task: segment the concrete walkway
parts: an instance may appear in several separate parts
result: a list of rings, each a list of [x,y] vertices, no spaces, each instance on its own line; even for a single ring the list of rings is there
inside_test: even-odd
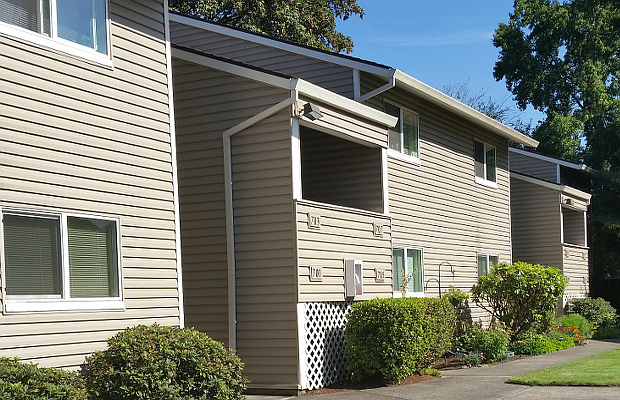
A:
[[[542,399],[547,400],[585,399],[592,400],[620,400],[620,387],[533,387],[504,383],[508,377],[531,371],[545,368],[620,347],[620,341],[599,341],[591,340],[590,344],[544,355],[531,357],[492,366],[442,371],[441,378],[415,384],[335,393],[322,395],[294,397],[248,395],[247,400],[279,400],[288,399],[327,400],[393,400],[404,399],[427,400],[493,400],[497,399],[526,400]]]

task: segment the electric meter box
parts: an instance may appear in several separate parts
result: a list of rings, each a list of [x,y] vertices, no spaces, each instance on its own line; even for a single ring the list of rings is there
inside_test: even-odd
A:
[[[350,298],[363,295],[363,261],[359,260],[345,260],[345,297]]]

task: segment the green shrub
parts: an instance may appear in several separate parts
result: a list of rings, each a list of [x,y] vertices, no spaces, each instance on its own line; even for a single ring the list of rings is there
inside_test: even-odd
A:
[[[539,265],[533,265],[522,262],[517,262],[512,265],[501,263],[491,268],[489,273],[478,278],[478,283],[472,287],[472,298],[477,305],[491,313],[495,318],[503,323],[517,336],[533,328],[544,330],[549,327],[554,317],[554,311],[566,285],[566,279],[558,269]]]
[[[487,329],[475,325],[470,327],[461,335],[456,340],[456,350],[462,359],[464,355],[473,354],[480,354],[483,361],[491,362],[496,361],[505,360],[509,336],[505,330],[492,326]]]
[[[590,324],[586,318],[578,314],[574,313],[575,314],[568,314],[560,317],[557,320],[558,325],[565,327],[573,326],[580,332],[584,335],[584,338],[589,338],[593,335],[590,334],[591,330]]]
[[[450,285],[448,289],[442,295],[442,297],[446,298],[454,307],[458,307],[460,303],[465,300],[469,299],[470,296],[466,293],[452,285]]]
[[[521,338],[510,343],[509,348],[517,354],[538,355],[545,354],[574,346],[574,342],[572,336],[557,331],[557,329],[552,329],[547,334],[543,334],[532,332],[527,332],[521,336]]]
[[[592,336],[593,339],[611,339],[620,338],[620,329],[616,327],[604,327],[597,329]]]
[[[348,316],[345,328],[345,353],[353,380],[360,381],[364,378],[378,376],[392,382],[398,382],[429,366],[440,356],[450,349],[455,325],[455,309],[446,299],[426,298],[391,298],[389,299],[377,299],[353,304],[351,312]]]
[[[568,307],[569,313],[575,313],[583,316],[589,321],[593,330],[609,327],[617,327],[618,316],[615,308],[611,306],[609,302],[601,298],[594,299],[590,298],[580,298],[570,300]]]
[[[220,343],[193,329],[184,329],[154,325],[146,326],[141,325],[123,331],[108,340],[108,350],[96,352],[86,360],[85,377],[89,393],[98,400],[132,400],[161,399],[168,400],[197,399],[206,400],[243,399],[247,381],[241,374],[243,366],[239,358]]]
[[[54,368],[41,368],[32,363],[20,363],[17,358],[9,358],[1,357],[0,362],[0,400],[83,400],[87,398],[83,380],[78,373]]]

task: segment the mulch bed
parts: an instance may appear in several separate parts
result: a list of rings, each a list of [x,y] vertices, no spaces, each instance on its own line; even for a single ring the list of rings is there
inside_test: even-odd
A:
[[[439,378],[435,376],[423,375],[417,373],[398,383],[391,383],[381,379],[371,380],[359,383],[347,380],[334,383],[326,388],[321,388],[301,393],[306,396],[326,394],[340,392],[361,390],[382,387],[408,385]],[[443,358],[438,359],[435,363],[434,368],[440,371],[445,370],[468,368],[456,355],[451,357]],[[498,363],[510,362],[527,356],[515,355],[507,360]],[[494,365],[492,364],[483,364],[483,366]]]

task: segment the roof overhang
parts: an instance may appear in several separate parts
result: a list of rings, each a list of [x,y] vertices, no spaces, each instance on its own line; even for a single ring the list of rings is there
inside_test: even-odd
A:
[[[171,50],[172,57],[185,61],[256,81],[272,86],[296,92],[300,95],[317,100],[366,120],[388,127],[393,127],[397,122],[397,118],[365,105],[298,78],[289,77],[242,65],[240,63],[212,56],[205,52],[173,46]]]
[[[585,201],[589,204],[592,195],[588,193],[582,191],[569,186],[557,184],[537,178],[510,171],[510,179],[518,179],[530,183],[534,184],[557,191],[575,198],[580,199]]]
[[[547,156],[537,153],[516,148],[510,148],[510,152],[512,152],[548,162],[556,164],[572,169],[585,172],[594,175],[598,174],[596,170],[584,164],[573,163],[569,161]]]

